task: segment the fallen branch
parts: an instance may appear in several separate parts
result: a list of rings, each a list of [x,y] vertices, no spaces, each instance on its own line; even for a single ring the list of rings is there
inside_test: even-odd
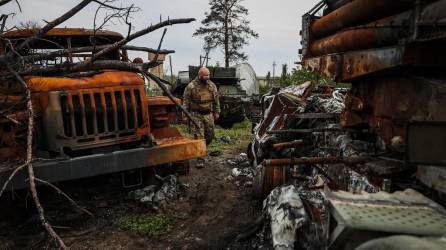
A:
[[[138,64],[114,60],[99,60],[91,64],[79,63],[67,63],[54,66],[50,67],[38,67],[32,68],[19,72],[20,75],[63,75],[71,73],[88,71],[95,70],[120,70],[134,72],[138,72],[141,70],[145,69],[159,65],[159,63],[153,64],[150,63]]]
[[[94,52],[96,48],[96,50],[101,50],[106,48],[111,45],[102,45],[98,46],[78,47],[77,48],[65,49],[44,53],[41,53],[33,55],[24,56],[19,59],[25,62],[32,62],[42,60],[46,60],[53,59],[57,57],[66,56],[77,53]],[[132,46],[128,45],[125,45],[120,48],[127,50],[141,51],[154,53],[158,52],[160,54],[166,54],[175,53],[175,50],[157,50],[152,48]]]
[[[26,163],[22,165],[19,165],[21,166],[15,168],[13,172],[12,172],[7,180],[4,184],[0,192],[0,197],[2,196],[8,185],[16,175],[16,174],[27,166],[27,163]]]
[[[164,27],[176,24],[180,24],[189,23],[196,20],[193,18],[185,18],[183,19],[174,19],[161,22],[155,25],[152,25],[144,29],[134,33],[121,40],[94,54],[92,58],[90,58],[83,63],[87,64],[90,63],[94,61],[98,58],[108,53],[121,47],[127,43],[137,38],[147,34]]]
[[[90,212],[84,208],[83,208],[80,206],[72,199],[61,190],[59,188],[52,184],[46,181],[36,178],[35,179],[36,181],[48,186],[54,189],[58,194],[63,196],[75,207],[81,211],[87,214],[92,217],[94,217],[94,215]]]
[[[160,54],[168,54],[175,53],[175,50],[159,50],[159,51],[155,49],[151,48],[143,47],[134,46],[130,45],[126,45],[122,46],[122,49],[138,51],[141,51],[154,53],[158,52]]]
[[[0,0],[0,6],[2,6],[12,1],[13,0]]]
[[[8,65],[7,67],[10,73],[15,77],[25,90],[26,97],[27,101],[27,109],[29,113],[28,119],[27,138],[27,144],[25,166],[27,166],[29,179],[30,191],[39,214],[39,218],[43,226],[53,239],[55,239],[61,249],[68,249],[68,248],[63,241],[54,230],[45,217],[45,213],[37,194],[35,179],[34,170],[31,162],[32,160],[32,144],[33,140],[34,118],[34,113],[32,101],[31,96],[31,91],[26,83],[19,74],[15,71]]]
[[[161,48],[163,40],[164,40],[165,35],[167,31],[167,28],[165,28],[163,32],[162,36],[160,40],[158,48],[153,59],[149,61],[151,62],[150,63],[158,62],[157,61],[159,56],[159,52]]]

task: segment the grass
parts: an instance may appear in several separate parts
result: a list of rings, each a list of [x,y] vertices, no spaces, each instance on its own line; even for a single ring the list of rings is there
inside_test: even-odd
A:
[[[170,216],[158,214],[144,214],[140,215],[130,215],[123,217],[119,220],[117,224],[120,229],[151,238],[157,239],[168,232],[174,225],[176,221],[176,218]]]
[[[252,137],[251,132],[251,122],[248,120],[242,121],[244,122],[234,124],[232,128],[226,129],[216,126],[215,133],[216,138],[207,148],[208,152],[217,151],[228,153],[238,153],[246,151],[248,145],[251,141]],[[186,125],[178,125],[174,126],[177,127],[183,135],[189,138],[193,138],[193,135],[189,133]],[[224,136],[229,136],[232,142],[226,143],[218,139]]]

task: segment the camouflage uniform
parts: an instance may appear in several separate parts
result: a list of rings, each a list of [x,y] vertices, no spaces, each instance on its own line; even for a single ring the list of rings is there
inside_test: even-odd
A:
[[[185,90],[184,95],[183,101],[186,108],[191,114],[200,127],[199,130],[196,126],[192,125],[193,130],[195,138],[203,138],[203,134],[206,140],[206,144],[209,145],[214,137],[214,120],[213,113],[220,113],[220,105],[217,87],[214,83],[209,80],[206,81],[206,84],[200,84],[198,80],[194,80],[189,83]]]

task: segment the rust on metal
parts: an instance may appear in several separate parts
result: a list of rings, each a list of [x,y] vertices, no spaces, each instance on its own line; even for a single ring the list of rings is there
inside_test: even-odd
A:
[[[150,122],[152,128],[160,128],[167,127],[171,124],[175,122],[178,118],[176,109],[176,105],[169,97],[165,96],[158,96],[154,97],[147,97],[148,108],[149,106]],[[175,97],[175,101],[177,104],[181,104],[181,100]]]
[[[79,37],[80,39],[84,39],[88,41],[90,37],[94,35],[107,38],[113,41],[117,41],[123,39],[123,37],[120,33],[111,31],[101,30],[97,30],[95,31],[91,29],[75,28],[53,28],[46,33],[44,37]],[[22,29],[8,32],[3,35],[4,37],[10,39],[14,39],[25,38],[33,36],[40,30],[38,29]]]
[[[364,0],[355,0],[341,7],[327,15],[315,20],[311,27],[311,33],[314,38],[320,38],[334,33],[344,28],[367,23],[402,11],[410,7],[411,1],[401,1],[397,0],[393,1],[383,0],[376,0],[372,1]]]
[[[263,164],[261,165],[268,166],[284,166],[295,165],[318,164],[336,164],[340,163],[353,164],[363,162],[367,159],[364,157],[341,157],[329,156],[327,157],[316,157],[300,158],[292,159],[288,158],[280,159],[274,159],[264,160]]]
[[[295,141],[285,142],[281,143],[273,144],[273,148],[276,149],[289,148],[294,147],[300,145],[302,145],[304,143],[303,140],[293,140]]]
[[[267,131],[267,134],[305,134],[323,132],[333,132],[340,131],[343,129],[339,128],[313,128],[309,129],[287,129],[275,130],[271,130]]]
[[[372,23],[363,26],[359,26],[342,31],[335,34],[312,42],[310,46],[310,56],[317,56],[348,51],[353,50],[366,49],[387,46],[396,44],[400,38],[405,34],[403,32],[409,25],[410,12],[406,12],[394,16],[388,17]]]
[[[356,82],[349,94],[356,99],[362,100],[364,108],[363,110],[358,110],[354,102],[347,102],[346,107],[345,116],[341,119],[341,123],[352,125],[356,123],[367,123],[381,135],[386,144],[390,144],[392,138],[398,136],[405,138],[406,134],[406,122],[414,119],[425,120],[433,120],[442,121],[446,120],[446,112],[441,108],[446,102],[442,95],[432,93],[441,93],[445,92],[437,87],[445,80],[440,79],[417,77],[408,72],[406,73],[400,73],[389,76],[384,76],[361,80]]]
[[[158,152],[152,155],[148,158],[149,166],[153,166],[173,162],[187,160],[192,159],[198,157],[203,157],[207,155],[205,140],[194,140],[188,139],[183,137],[179,131],[176,128],[170,127],[168,128],[153,129],[152,133],[155,139],[156,145],[155,150]]]
[[[174,106],[175,104],[175,103],[173,103],[171,99],[166,96],[157,96],[153,97],[147,97],[147,104],[150,106]],[[177,104],[182,104],[182,103],[181,99],[177,98],[175,98],[176,103]]]
[[[144,86],[144,81],[142,77],[137,74],[132,72],[120,71],[110,71],[106,71],[102,73],[97,74],[91,77],[70,78],[66,77],[44,77],[36,76],[24,77],[28,85],[33,92],[41,92],[63,90],[73,90],[95,88],[122,86],[137,85]]]
[[[270,166],[268,167],[262,167],[261,184],[260,193],[262,197],[266,197],[273,189],[282,185],[286,183],[289,175],[288,170],[289,169],[279,166]]]
[[[264,166],[284,166],[295,165],[316,164],[333,164],[342,163],[343,159],[339,157],[313,157],[309,158],[304,158],[292,159],[288,158],[282,159],[273,159],[265,160],[263,163]]]
[[[335,119],[339,118],[340,113],[301,113],[299,114],[289,114],[285,115],[285,118],[289,118],[306,119]]]
[[[349,3],[355,0],[327,0],[326,3],[327,3],[327,7],[324,11],[324,14],[327,14]]]

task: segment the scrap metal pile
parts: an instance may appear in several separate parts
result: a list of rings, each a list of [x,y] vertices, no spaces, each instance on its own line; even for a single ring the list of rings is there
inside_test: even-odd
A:
[[[266,198],[263,204],[265,217],[269,222],[268,227],[274,247],[282,249],[293,249],[297,247],[304,249],[353,249],[367,240],[386,235],[403,234],[441,236],[446,230],[446,212],[442,207],[411,188],[417,188],[412,177],[414,169],[397,160],[387,157],[385,144],[370,128],[342,129],[339,124],[340,114],[344,108],[346,89],[337,89],[327,86],[318,86],[313,82],[307,82],[303,84],[282,89],[279,93],[264,96],[263,101],[265,107],[263,119],[254,130],[255,138],[249,150],[251,163],[256,167],[254,190],[259,197]],[[347,239],[352,233],[360,235],[359,239]],[[415,213],[426,213],[424,218],[418,217]],[[397,201],[401,195],[404,202]],[[393,194],[389,193],[397,190],[402,190]],[[405,213],[413,210],[413,215]],[[394,227],[387,227],[394,222]]]
[[[430,246],[423,249],[445,249],[440,239],[446,231],[446,214],[444,209],[446,188],[444,184],[445,173],[445,155],[446,117],[444,111],[446,78],[445,73],[446,1],[400,1],[333,0],[322,1],[303,17],[302,33],[302,68],[324,75],[334,81],[351,83],[351,89],[338,89],[309,82],[279,90],[262,97],[263,119],[254,129],[255,137],[248,151],[251,162],[256,170],[254,185],[255,193],[264,200],[264,216],[269,222],[267,226],[274,249],[379,249],[407,249],[416,245]],[[410,235],[399,241],[383,238],[394,235]]]

